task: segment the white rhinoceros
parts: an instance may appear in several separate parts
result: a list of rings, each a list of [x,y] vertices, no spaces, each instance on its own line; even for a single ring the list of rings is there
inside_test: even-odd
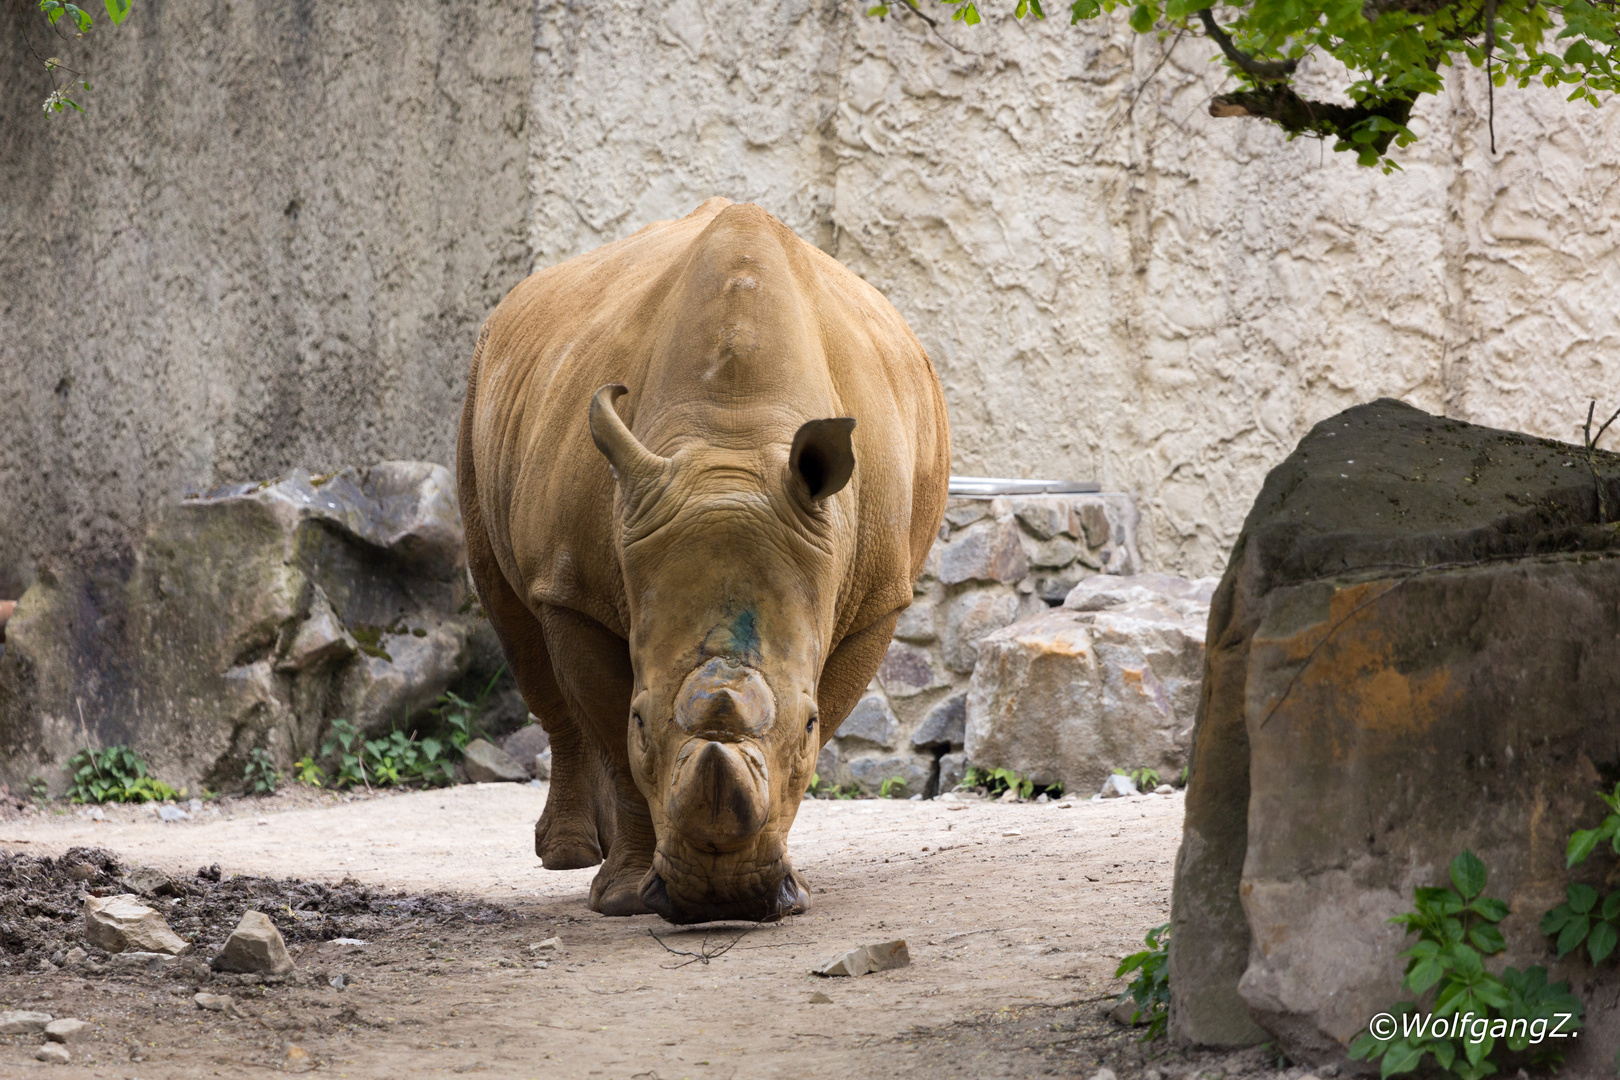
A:
[[[472,573],[523,695],[552,738],[552,788],[534,840],[545,868],[603,865],[592,883],[590,906],[606,914],[657,913],[674,922],[772,918],[806,909],[809,894],[788,860],[784,843],[820,751],[874,676],[942,519],[950,455],[946,407],[933,365],[903,319],[876,290],[756,206],[712,198],[682,220],[655,223],[622,240],[530,276],[487,319],[474,354],[460,433],[459,479]]]

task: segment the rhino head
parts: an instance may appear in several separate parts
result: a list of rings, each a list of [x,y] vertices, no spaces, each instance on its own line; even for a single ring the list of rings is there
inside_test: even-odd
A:
[[[649,908],[675,923],[728,919],[767,920],[806,910],[809,896],[786,856],[786,838],[822,746],[816,687],[835,628],[836,606],[854,513],[850,500],[832,499],[850,480],[854,465],[850,418],[810,420],[799,426],[790,446],[719,446],[697,439],[683,442],[669,458],[652,453],[637,440],[613,406],[626,387],[612,383],[596,392],[590,410],[591,433],[618,480],[614,516],[629,615],[629,649],[635,678],[626,740],[634,779],[649,805],[657,847],[639,893]]]

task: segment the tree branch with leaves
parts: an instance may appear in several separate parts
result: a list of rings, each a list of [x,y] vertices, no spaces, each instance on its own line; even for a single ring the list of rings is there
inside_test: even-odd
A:
[[[1535,82],[1569,89],[1568,99],[1597,105],[1620,86],[1620,0],[1252,0],[1216,7],[1203,0],[1073,0],[1069,9],[1072,24],[1125,8],[1131,28],[1139,33],[1202,35],[1213,43],[1238,88],[1212,97],[1208,112],[1215,117],[1260,117],[1283,128],[1290,138],[1302,135],[1334,140],[1334,150],[1354,152],[1360,165],[1396,169],[1389,146],[1405,147],[1418,138],[1408,125],[1414,105],[1425,95],[1441,92],[1444,70],[1460,58],[1486,70],[1491,91],[1492,139],[1494,149],[1494,89],[1511,83],[1522,89]],[[1334,58],[1349,71],[1339,102],[1303,96],[1295,86],[1303,62],[1318,55]],[[953,9],[952,20],[973,26],[982,20],[974,0],[936,0]],[[920,12],[919,0],[885,0],[867,9],[869,15],[883,17],[902,4]],[[1015,0],[1014,17],[1046,18],[1040,0]]]
[[[43,64],[51,79],[52,90],[42,105],[46,114],[61,113],[70,108],[81,113],[86,110],[72,97],[81,90],[88,92],[91,86],[84,72],[70,66],[57,56],[42,56],[30,39],[24,38],[35,59]],[[95,20],[85,9],[66,0],[38,0],[38,9],[45,19],[49,30],[64,41],[70,41],[69,30],[73,37],[82,38],[93,30]],[[133,0],[102,0],[108,19],[115,25],[121,24],[128,16]],[[73,76],[65,82],[60,82],[58,72]]]

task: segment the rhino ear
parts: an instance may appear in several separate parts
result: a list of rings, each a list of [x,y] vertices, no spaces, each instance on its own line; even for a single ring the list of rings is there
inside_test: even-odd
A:
[[[855,463],[851,438],[856,422],[854,418],[839,417],[808,421],[799,428],[793,440],[789,461],[789,470],[804,486],[809,497],[819,503],[840,491],[851,478]]]

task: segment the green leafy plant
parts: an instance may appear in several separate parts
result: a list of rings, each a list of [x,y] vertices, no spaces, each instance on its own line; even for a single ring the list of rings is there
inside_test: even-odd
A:
[[[1152,1041],[1164,1036],[1167,1027],[1169,1002],[1168,945],[1170,935],[1168,923],[1150,929],[1143,940],[1149,948],[1124,957],[1114,973],[1117,979],[1134,973],[1135,977],[1120,996],[1121,1001],[1129,997],[1135,1004],[1131,1019],[1132,1026],[1146,1020],[1146,1028],[1141,1041]]]
[[[828,799],[853,800],[859,797],[862,793],[860,787],[853,785],[835,785],[830,781],[821,779],[818,774],[813,774],[810,785],[809,793],[819,798]]]
[[[436,700],[433,712],[439,720],[446,738],[456,755],[460,754],[470,742],[477,738],[488,738],[481,726],[481,717],[490,696],[507,668],[503,663],[474,699],[469,701],[448,690]]]
[[[1115,775],[1121,775],[1129,778],[1138,791],[1150,791],[1158,786],[1160,782],[1159,774],[1153,769],[1145,766],[1130,770],[1116,768],[1112,770]]]
[[[38,803],[44,803],[48,801],[49,797],[48,783],[45,779],[36,775],[31,775],[27,781],[27,787],[30,799]]]
[[[70,777],[68,798],[75,803],[138,802],[172,800],[181,797],[181,792],[148,774],[146,762],[126,746],[116,745],[97,751],[85,747],[69,758],[66,767]]]
[[[254,747],[249,753],[243,776],[245,791],[251,794],[260,795],[274,794],[282,776],[275,767],[267,751],[260,747]]]
[[[449,743],[436,737],[418,738],[414,732],[408,735],[398,729],[377,738],[365,739],[348,719],[333,719],[330,734],[321,747],[321,756],[332,760],[336,765],[333,787],[344,788],[355,784],[385,786],[419,783],[434,786],[454,782],[454,764]],[[310,761],[317,785],[322,774]]]
[[[1391,1014],[1396,1018],[1387,1038],[1368,1030],[1359,1035],[1350,1048],[1351,1058],[1379,1062],[1383,1078],[1416,1071],[1428,1056],[1442,1073],[1465,1080],[1479,1080],[1500,1070],[1492,1055],[1526,1050],[1560,1018],[1569,1031],[1581,1027],[1582,1005],[1565,983],[1547,984],[1545,968],[1534,966],[1521,971],[1507,966],[1499,977],[1486,970],[1484,958],[1501,952],[1506,946],[1497,924],[1510,913],[1506,903],[1483,896],[1488,874],[1481,859],[1465,849],[1449,865],[1452,888],[1416,888],[1413,910],[1389,920],[1419,937],[1417,943],[1401,954],[1408,962],[1402,986],[1417,998],[1397,1003]],[[1434,996],[1428,1010],[1419,1010],[1420,1003],[1432,991]]]
[[[886,799],[898,796],[893,793],[898,789],[909,787],[903,776],[896,775],[883,780],[880,785],[879,797]]]
[[[969,766],[965,773],[963,780],[958,786],[965,789],[982,788],[990,795],[999,795],[1009,790],[1016,791],[1021,798],[1030,798],[1034,794],[1035,786],[1032,780],[1006,768],[982,769],[976,766]]]
[[[51,77],[53,89],[42,106],[47,114],[61,113],[70,108],[82,114],[85,109],[69,95],[78,93],[77,87],[89,92],[90,85],[83,72],[71,67],[56,56],[42,57],[29,40],[29,48],[42,63]],[[90,32],[94,24],[93,18],[83,7],[65,0],[38,0],[38,11],[44,15],[47,24],[57,36],[62,36],[62,30],[67,27],[75,28],[80,39]],[[108,17],[115,26],[121,24],[128,15],[133,0],[103,0],[103,6]],[[63,85],[56,82],[58,72],[66,72],[74,76]]]
[[[307,754],[294,763],[297,781],[308,786],[322,787],[325,774],[316,762],[314,757]]]
[[[333,785],[340,788],[350,786],[357,783],[369,786],[369,781],[364,760],[364,740],[351,722],[343,718],[337,718],[332,721],[330,733],[322,745],[320,752],[321,757],[334,760],[336,767]]]
[[[1620,889],[1603,898],[1593,886],[1571,882],[1566,888],[1566,902],[1546,912],[1540,923],[1541,933],[1556,937],[1556,947],[1560,959],[1584,946],[1592,964],[1600,964],[1612,954],[1620,937]],[[1607,843],[1613,851],[1620,854],[1620,783],[1611,794],[1597,793],[1611,811],[1595,829],[1575,830],[1566,847],[1566,869],[1585,862],[1601,844]]]
[[[1370,0],[1363,3],[1331,3],[1326,0],[1235,0],[1216,9],[1208,0],[1072,0],[1069,6],[1071,24],[1123,9],[1134,32],[1168,38],[1205,37],[1218,51],[1239,88],[1213,97],[1208,108],[1213,117],[1261,117],[1283,128],[1291,138],[1302,135],[1334,140],[1334,150],[1353,152],[1360,164],[1390,171],[1398,167],[1386,153],[1391,143],[1404,147],[1418,138],[1408,123],[1417,99],[1443,90],[1443,69],[1463,60],[1488,72],[1491,122],[1494,126],[1494,89],[1513,83],[1522,89],[1533,83],[1569,88],[1568,99],[1599,105],[1602,94],[1620,90],[1620,7],[1609,0]],[[1351,104],[1302,97],[1294,79],[1306,61],[1323,54],[1348,68],[1348,78],[1335,87]],[[879,0],[867,14],[882,17],[900,9],[932,22],[917,0]],[[971,26],[981,21],[975,0],[938,0],[953,10],[952,19]],[[1041,0],[1013,0],[1014,18],[1046,17]]]

